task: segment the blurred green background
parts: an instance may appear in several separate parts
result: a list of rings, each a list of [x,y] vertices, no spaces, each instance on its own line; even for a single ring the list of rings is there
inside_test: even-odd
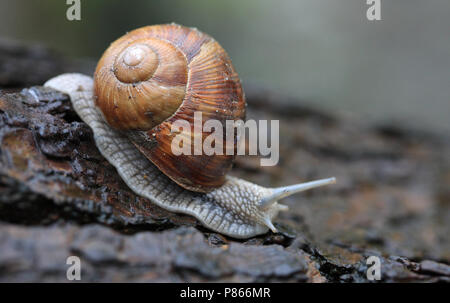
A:
[[[67,5],[65,0],[1,0],[0,5],[0,36],[28,42],[40,42],[71,56],[99,58],[108,44],[128,31],[141,26],[162,23],[175,22],[183,25],[196,27],[216,38],[228,52],[245,85],[249,82],[254,82],[315,105],[344,115],[348,114],[385,122],[401,122],[419,129],[430,129],[447,134],[450,128],[450,0],[382,0],[381,13],[382,21],[369,22],[366,18],[367,5],[365,0],[271,0],[229,0],[225,1],[177,0],[151,1],[81,0],[81,21],[67,21],[66,16]]]

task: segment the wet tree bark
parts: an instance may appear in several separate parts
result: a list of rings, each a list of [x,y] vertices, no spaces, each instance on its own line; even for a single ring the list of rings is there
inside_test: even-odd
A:
[[[113,168],[100,154],[94,144],[91,131],[74,112],[66,95],[40,86],[49,78],[60,73],[75,71],[91,74],[95,63],[91,61],[71,61],[44,48],[1,41],[0,46],[0,145],[0,281],[66,281],[66,257],[73,255],[81,257],[83,268],[83,281],[216,281],[367,282],[367,256],[378,256],[381,261],[382,282],[405,281],[450,281],[450,185],[450,143],[447,136],[409,130],[401,125],[375,125],[353,118],[345,118],[304,106],[302,102],[254,85],[245,85],[248,104],[248,118],[280,120],[280,163],[273,167],[260,167],[258,157],[238,157],[232,174],[266,186],[287,184],[336,175],[338,181],[336,185],[311,191],[285,200],[290,209],[275,221],[281,232],[239,241],[214,233],[200,226],[194,218],[165,211],[130,191]]]

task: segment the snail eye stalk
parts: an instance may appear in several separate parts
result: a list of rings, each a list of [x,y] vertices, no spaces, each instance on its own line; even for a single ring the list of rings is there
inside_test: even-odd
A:
[[[272,194],[266,197],[261,200],[259,205],[260,209],[266,209],[274,203],[279,200],[297,193],[322,186],[336,183],[336,177],[331,177],[333,178],[322,179],[293,185],[282,187],[272,189]]]

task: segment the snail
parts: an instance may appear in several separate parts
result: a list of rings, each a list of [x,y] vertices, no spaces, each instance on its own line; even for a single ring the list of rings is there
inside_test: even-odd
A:
[[[63,74],[49,80],[44,85],[68,94],[74,109],[83,121],[89,125],[93,132],[95,142],[102,155],[112,164],[130,189],[166,210],[191,215],[207,228],[234,238],[247,238],[277,230],[272,222],[279,212],[289,209],[286,205],[278,204],[279,200],[295,193],[335,182],[335,178],[331,178],[278,188],[266,188],[226,174],[233,164],[234,155],[187,155],[175,156],[170,150],[170,142],[173,138],[170,126],[177,119],[185,119],[191,122],[194,111],[201,111],[207,119],[214,118],[220,121],[243,119],[245,114],[245,99],[239,78],[225,50],[211,37],[195,29],[173,24],[141,27],[128,33],[111,44],[99,61],[93,78],[82,74]]]

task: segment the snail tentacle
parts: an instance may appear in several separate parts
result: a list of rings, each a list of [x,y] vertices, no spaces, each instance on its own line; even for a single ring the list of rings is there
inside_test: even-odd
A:
[[[336,183],[336,178],[332,177],[332,178],[323,179],[292,185],[283,187],[273,188],[272,191],[272,195],[269,196],[261,200],[259,207],[263,209],[269,206],[279,200],[297,193],[322,186]]]

